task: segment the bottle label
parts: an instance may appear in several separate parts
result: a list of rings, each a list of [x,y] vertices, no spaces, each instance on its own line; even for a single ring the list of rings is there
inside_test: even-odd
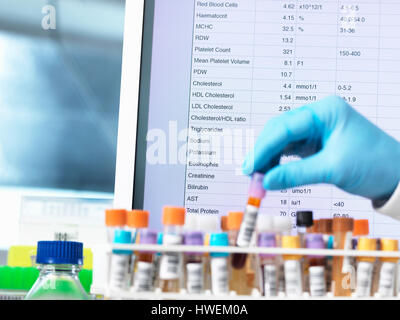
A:
[[[371,296],[372,276],[373,268],[373,264],[369,262],[360,262],[359,261],[357,270],[356,289],[356,295],[360,297],[367,296]]]
[[[322,266],[314,266],[309,268],[310,290],[310,295],[313,296],[325,296],[326,294],[326,287],[325,272],[325,268]]]
[[[151,291],[152,289],[153,277],[154,271],[154,267],[153,263],[139,261],[137,264],[137,269],[135,273],[134,282],[134,290],[137,291]]]
[[[203,286],[204,281],[203,278],[203,263],[188,263],[186,267],[187,275],[187,289],[188,293],[200,293],[204,290]]]
[[[385,262],[383,262],[381,267],[379,279],[379,287],[378,292],[381,297],[393,297],[394,295],[394,287],[395,279],[396,265],[395,263]]]
[[[178,253],[168,252],[164,252],[161,258],[160,265],[160,271],[159,275],[161,280],[170,280],[179,279],[180,268],[181,258],[180,260],[181,255]],[[163,238],[163,245],[177,245],[182,243],[182,237],[179,235],[169,234],[165,234]]]
[[[251,205],[247,205],[246,208],[243,218],[242,224],[241,224],[236,243],[238,247],[249,247],[254,233],[259,208],[256,207]]]
[[[228,265],[227,258],[223,257],[214,257],[216,258],[211,258],[211,278],[212,290],[213,294],[220,294],[229,293]]]
[[[303,292],[301,274],[301,268],[300,261],[296,260],[288,260],[284,262],[285,279],[285,283],[286,291],[287,296],[301,296]]]
[[[117,254],[113,254],[111,258],[110,275],[110,287],[115,288],[125,288],[127,285],[129,269],[130,261],[130,256],[128,255]]]
[[[263,271],[264,279],[264,295],[267,296],[277,296],[277,269],[275,265],[264,265]]]

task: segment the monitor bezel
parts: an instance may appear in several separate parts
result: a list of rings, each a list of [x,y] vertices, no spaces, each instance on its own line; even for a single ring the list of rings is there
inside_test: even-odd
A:
[[[114,208],[120,208],[131,209],[133,206],[133,198],[135,174],[138,119],[140,87],[142,52],[143,40],[145,0],[126,0],[123,45],[121,84],[119,114],[115,180],[114,195]]]

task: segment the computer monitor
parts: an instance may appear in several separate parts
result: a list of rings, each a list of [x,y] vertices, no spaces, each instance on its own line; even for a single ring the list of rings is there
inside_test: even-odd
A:
[[[244,209],[249,178],[240,173],[241,162],[265,123],[272,117],[332,94],[341,96],[369,119],[395,137],[400,139],[400,1],[359,1],[353,2],[332,0],[304,2],[298,1],[260,0],[211,1],[199,0],[137,0],[126,2],[126,12],[115,193],[115,206],[150,210],[151,214],[151,227],[161,229],[161,212],[164,205],[184,206],[190,214],[220,215]],[[261,208],[261,213],[294,217],[297,210],[312,209],[316,218],[339,216],[347,216],[370,220],[370,235],[377,237],[400,237],[399,222],[374,212],[369,200],[354,196],[328,185],[315,185],[268,193]]]

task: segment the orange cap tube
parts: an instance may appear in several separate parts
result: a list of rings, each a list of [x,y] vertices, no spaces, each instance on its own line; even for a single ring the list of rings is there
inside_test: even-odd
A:
[[[228,216],[222,216],[221,219],[221,230],[224,232],[228,230],[227,227]]]
[[[165,206],[163,209],[163,218],[162,222],[164,226],[183,226],[185,222],[185,212],[186,212],[185,208],[179,207]]]
[[[229,212],[228,214],[227,225],[227,229],[230,230],[239,230],[242,222],[244,213],[242,212]]]
[[[106,226],[111,227],[115,227],[119,226],[121,227],[126,225],[127,215],[127,211],[124,209],[109,209],[105,210],[105,222]]]
[[[367,236],[369,233],[369,223],[368,219],[361,219],[357,220],[354,220],[353,227],[353,236]]]
[[[149,213],[148,211],[138,210],[127,211],[127,226],[133,228],[148,228],[149,220]]]

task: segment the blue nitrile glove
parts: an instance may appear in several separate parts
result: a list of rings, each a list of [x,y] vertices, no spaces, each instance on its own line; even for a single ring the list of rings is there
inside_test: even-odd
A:
[[[373,200],[388,199],[396,188],[400,180],[400,143],[366,119],[339,97],[331,96],[320,101],[299,108],[272,119],[266,124],[261,134],[257,140],[253,151],[247,155],[243,168],[244,174],[250,174],[257,171],[266,172],[264,180],[264,187],[269,190],[277,190],[290,188],[303,185],[323,183],[333,184],[350,193],[366,197]],[[310,146],[316,146],[313,154],[300,160],[279,165],[277,161],[288,150],[288,146],[293,150],[299,151]]]

